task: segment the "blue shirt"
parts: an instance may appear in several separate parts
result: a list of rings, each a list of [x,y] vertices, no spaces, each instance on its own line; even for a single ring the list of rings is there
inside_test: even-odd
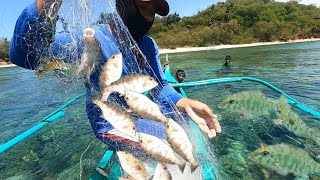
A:
[[[81,29],[76,29],[71,32],[67,32],[55,33],[50,23],[41,20],[38,13],[35,2],[24,10],[17,20],[13,36],[11,41],[9,54],[11,62],[19,66],[30,69],[35,69],[39,63],[39,59],[47,54],[53,55],[55,59],[59,59],[67,62],[71,62],[80,57],[84,46]],[[140,49],[144,54],[153,72],[152,76],[161,84],[160,91],[157,96],[158,101],[160,102],[166,111],[170,108],[169,101],[175,104],[183,97],[171,87],[166,80],[163,72],[162,72],[158,48],[154,40],[147,36],[144,36],[137,42]],[[108,122],[100,118],[101,113],[99,108],[92,103],[93,94],[88,86],[87,89],[87,99],[86,104],[87,114],[93,130],[97,137],[101,139],[101,134],[108,131],[113,128]],[[110,56],[120,51],[115,40],[109,31],[106,25],[100,25],[93,27],[95,31],[95,37],[100,44],[103,58],[100,65],[101,66],[105,63]],[[153,123],[157,123],[159,122],[147,121],[138,119],[136,122],[137,130],[139,132],[143,132],[155,135],[161,138],[165,138],[165,132],[163,127],[157,130],[150,128]],[[90,79],[95,89],[99,89],[99,78],[100,72],[96,71],[91,75]],[[111,142],[106,142],[110,145],[118,147],[118,145]],[[127,74],[124,68],[122,76]],[[124,55],[124,61],[129,61],[127,60]],[[77,34],[79,36],[73,36]]]

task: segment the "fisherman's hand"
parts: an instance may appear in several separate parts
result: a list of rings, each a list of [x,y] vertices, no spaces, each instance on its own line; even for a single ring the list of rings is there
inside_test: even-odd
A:
[[[41,18],[45,19],[49,18],[51,18],[53,19],[57,14],[62,3],[62,0],[36,0],[36,4],[38,12]]]
[[[186,98],[181,98],[176,104],[176,106],[180,109],[184,110],[189,116],[199,127],[203,132],[207,134],[209,138],[212,138],[216,136],[216,133],[221,133],[221,128],[216,115],[212,113],[211,109],[205,104],[198,101],[193,100]]]

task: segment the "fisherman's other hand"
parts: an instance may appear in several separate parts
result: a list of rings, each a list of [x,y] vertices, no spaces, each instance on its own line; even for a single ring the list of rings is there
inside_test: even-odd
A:
[[[221,128],[216,116],[206,104],[202,103],[201,102],[186,98],[181,98],[176,104],[176,106],[180,109],[184,110],[189,116],[198,126],[203,132],[207,134],[209,138],[212,138],[216,136],[216,133],[221,133]]]

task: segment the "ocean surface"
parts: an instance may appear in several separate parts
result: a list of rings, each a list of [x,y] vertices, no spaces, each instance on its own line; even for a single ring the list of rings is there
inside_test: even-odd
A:
[[[320,112],[320,42],[305,42],[300,43],[228,49],[174,54],[169,55],[170,65],[172,76],[179,69],[183,69],[186,73],[185,82],[218,78],[245,76],[257,78],[264,80],[279,88],[300,102]],[[66,116],[44,128],[30,138],[0,155],[0,179],[12,178],[19,179],[78,179],[80,174],[87,180],[107,148],[94,137],[85,113],[85,98],[81,98],[64,110]],[[205,103],[210,106],[218,116],[222,126],[223,133],[209,141],[210,148],[215,154],[221,179],[263,179],[267,177],[271,179],[292,179],[295,175],[291,173],[287,175],[280,175],[276,171],[262,170],[254,163],[248,160],[247,155],[263,144],[267,145],[281,143],[291,144],[303,149],[318,163],[320,162],[320,146],[304,138],[298,137],[293,133],[280,127],[267,126],[271,117],[259,117],[253,121],[248,118],[243,118],[236,114],[218,108],[217,104],[231,94],[252,90],[258,90],[262,92],[269,98],[278,100],[281,95],[256,82],[238,82],[185,88],[188,97]],[[48,75],[41,77],[37,77],[34,72],[18,67],[0,68],[0,133],[0,144],[4,143],[37,124],[48,114],[73,97],[84,92],[84,85],[75,82],[71,83],[65,82],[53,75]],[[297,109],[293,109],[307,125],[319,131],[320,121],[312,116]],[[233,67],[229,70],[221,70],[226,55],[231,55]],[[164,54],[160,59],[164,61]]]

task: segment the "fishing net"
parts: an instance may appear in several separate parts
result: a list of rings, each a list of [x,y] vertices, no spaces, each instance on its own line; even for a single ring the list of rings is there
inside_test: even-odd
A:
[[[137,44],[131,36],[116,10],[115,1],[93,0],[64,0],[56,18],[51,17],[38,24],[28,22],[31,30],[22,40],[28,50],[26,66],[35,68],[35,72],[38,81],[45,82],[49,86],[57,87],[41,93],[37,92],[30,93],[30,97],[37,95],[42,96],[46,94],[59,94],[56,89],[63,92],[64,96],[58,102],[63,102],[77,93],[87,92],[94,96],[100,96],[100,88],[93,76],[102,69],[101,54],[90,54],[91,65],[83,71],[79,70],[83,61],[83,54],[94,49],[89,50],[85,48],[86,43],[83,33],[87,28],[92,28],[90,33],[112,33],[114,41],[107,36],[102,35],[102,39],[109,43],[104,46],[100,44],[97,48],[109,47],[112,54],[120,50],[124,58],[123,71],[127,74],[145,74],[155,78],[160,81]],[[34,137],[18,145],[16,149],[7,154],[1,163],[1,170],[4,178],[12,176],[19,178],[34,178],[53,177],[63,179],[73,177],[88,178],[97,166],[107,147],[97,140],[93,141],[94,137],[85,113],[85,103],[82,98],[75,107],[65,109],[68,115],[62,119],[70,124],[60,122],[57,126],[52,125],[41,132],[40,138]],[[202,177],[201,171],[207,171],[213,173],[213,177],[219,178],[218,167],[216,167],[215,157],[213,153],[213,147],[208,145],[206,138],[199,132],[190,126],[188,117],[180,112],[168,98],[164,115],[175,119],[188,133],[190,139],[194,144],[194,155],[201,166],[191,176],[190,169],[186,168],[186,174],[182,175],[173,167],[173,178],[198,179]],[[148,176],[152,176],[156,163],[142,152],[138,152],[132,147],[133,153],[140,154],[139,158],[148,166],[149,172]],[[135,121],[147,124],[150,132],[164,129],[164,124],[145,120],[135,116]],[[123,98],[115,93],[109,96],[109,102],[124,109],[128,109]],[[147,96],[160,106],[158,97],[163,85],[160,85],[149,92]],[[14,163],[22,158],[24,172],[18,173]],[[53,104],[41,105],[42,108],[50,107],[52,109],[59,103]],[[109,163],[104,169],[112,169],[113,164]],[[94,131],[99,131],[99,127],[91,124]],[[47,13],[52,14],[54,10],[54,4]],[[39,64],[32,59],[40,59]],[[100,117],[100,113],[93,116]],[[54,98],[47,101],[53,102]],[[165,133],[161,138],[165,139]],[[28,167],[32,167],[31,173]],[[35,37],[40,40],[34,41]],[[196,142],[205,143],[201,145]],[[112,160],[119,163],[117,159]],[[126,147],[129,152],[130,147]],[[108,26],[99,24],[108,24]]]

